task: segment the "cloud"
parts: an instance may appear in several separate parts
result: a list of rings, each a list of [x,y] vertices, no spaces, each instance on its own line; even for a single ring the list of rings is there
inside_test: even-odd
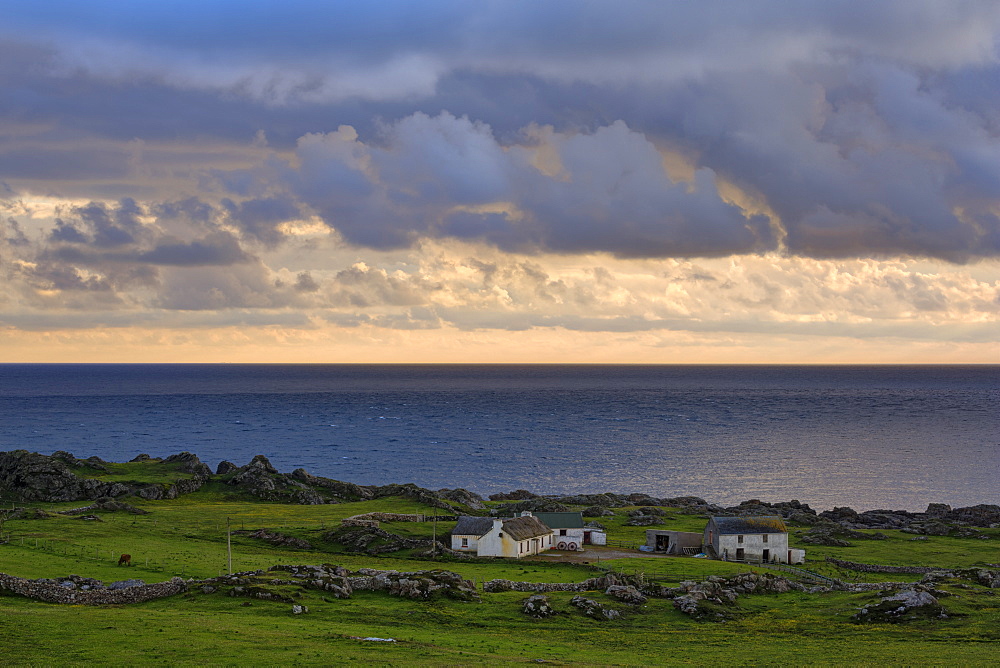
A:
[[[490,241],[507,250],[539,249],[566,252],[606,251],[622,256],[715,255],[775,248],[765,218],[745,214],[720,198],[711,169],[698,170],[692,184],[673,183],[664,171],[661,154],[647,138],[618,122],[588,134],[534,133],[519,144],[501,146],[487,125],[444,113],[431,117],[419,112],[383,129],[380,144],[362,142],[351,127],[326,135],[308,135],[298,143],[298,168],[289,166],[286,177],[298,196],[349,242],[381,249],[410,245],[422,236],[449,236]],[[533,163],[543,149],[559,163],[558,173],[546,173]]]

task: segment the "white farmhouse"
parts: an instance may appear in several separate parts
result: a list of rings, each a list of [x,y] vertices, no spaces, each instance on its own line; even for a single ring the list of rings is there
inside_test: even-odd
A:
[[[553,543],[551,529],[535,517],[531,515],[506,519],[497,519],[486,517],[460,516],[456,525],[451,533],[452,549],[461,552],[471,552],[479,556],[519,558],[540,553],[551,548]]]
[[[584,545],[590,544],[599,545],[606,545],[607,539],[604,530],[585,526],[581,512],[539,512],[531,513],[524,511],[521,516],[532,515],[541,521],[552,530],[553,546],[560,550],[582,550]]]
[[[704,531],[703,542],[706,551],[710,556],[725,560],[776,563],[804,563],[806,551],[799,549],[789,549],[787,529],[782,518],[775,516],[750,516],[748,517],[711,517]]]

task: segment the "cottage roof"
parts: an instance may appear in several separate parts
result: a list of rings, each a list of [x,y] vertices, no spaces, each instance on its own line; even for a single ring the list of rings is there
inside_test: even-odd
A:
[[[584,524],[581,512],[536,512],[532,514],[551,529],[560,529],[583,528]]]
[[[547,535],[551,533],[551,529],[542,522],[537,517],[530,516],[512,518],[503,521],[503,531],[507,532],[514,540],[522,540]]]
[[[470,535],[480,537],[489,532],[493,526],[493,518],[488,517],[460,516],[454,529],[451,531],[451,535]]]
[[[743,534],[758,534],[765,533],[769,534],[786,533],[787,529],[781,517],[775,516],[749,516],[745,517],[712,517],[710,522],[714,524],[716,529],[720,535]]]

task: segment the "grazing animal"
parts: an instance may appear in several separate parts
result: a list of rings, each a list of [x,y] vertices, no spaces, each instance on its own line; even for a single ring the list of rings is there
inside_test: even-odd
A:
[[[131,554],[122,554],[119,559],[118,566],[122,566],[123,564],[126,566],[131,566]]]

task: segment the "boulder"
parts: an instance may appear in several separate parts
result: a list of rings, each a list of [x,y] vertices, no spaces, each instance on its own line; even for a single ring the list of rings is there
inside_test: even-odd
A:
[[[581,609],[586,616],[601,620],[612,620],[620,618],[620,613],[612,608],[603,605],[593,600],[579,595],[575,595],[570,602],[574,607]]]
[[[529,616],[536,618],[542,618],[549,617],[556,614],[555,610],[551,605],[547,596],[540,594],[535,594],[524,600],[522,611]]]
[[[903,589],[892,595],[881,598],[879,603],[862,608],[853,618],[856,622],[875,623],[899,623],[931,618],[946,618],[947,615],[938,600],[926,587],[919,585],[914,586]]]
[[[647,599],[636,587],[629,585],[612,585],[605,590],[605,594],[625,603],[632,605],[641,605],[646,603]]]

